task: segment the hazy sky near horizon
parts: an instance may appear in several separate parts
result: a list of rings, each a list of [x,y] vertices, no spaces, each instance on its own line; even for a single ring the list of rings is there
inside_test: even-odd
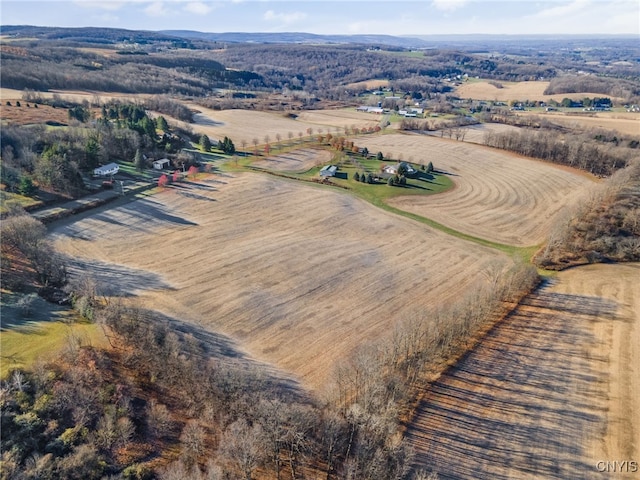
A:
[[[406,1],[372,0],[315,1],[311,0],[21,0],[1,0],[0,5],[0,24],[5,25],[26,25],[76,27],[112,27],[143,30],[194,30],[206,32],[305,32],[321,34],[378,34],[401,35],[462,34],[633,34],[640,35],[640,0],[420,0]]]

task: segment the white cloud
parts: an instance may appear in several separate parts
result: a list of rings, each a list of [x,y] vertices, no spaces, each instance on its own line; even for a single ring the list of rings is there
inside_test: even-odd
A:
[[[105,0],[101,1],[93,0],[74,0],[73,3],[81,7],[88,8],[95,8],[99,9],[112,11],[120,9],[125,3],[121,1]]]
[[[213,10],[213,6],[206,4],[202,2],[190,2],[185,5],[184,10],[190,13],[197,15],[205,15]]]
[[[547,8],[538,12],[531,17],[536,18],[543,19],[550,18],[563,18],[570,15],[574,15],[585,10],[591,6],[591,2],[588,0],[575,0],[565,4]]]
[[[268,21],[277,21],[285,24],[289,24],[297,22],[303,20],[307,17],[307,14],[303,12],[277,13],[272,10],[268,10],[264,15],[263,18]]]
[[[164,2],[158,1],[150,4],[144,9],[145,13],[149,16],[154,17],[159,17],[168,16],[171,12],[165,8]]]
[[[432,0],[432,6],[437,9],[443,11],[447,12],[451,12],[461,8],[467,4],[469,0]]]

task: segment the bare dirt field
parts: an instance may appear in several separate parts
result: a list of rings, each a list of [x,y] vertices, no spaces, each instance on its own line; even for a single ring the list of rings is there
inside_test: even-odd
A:
[[[508,82],[499,82],[504,88],[499,88],[485,81],[464,83],[456,89],[456,94],[461,98],[469,98],[478,100],[497,101],[508,102],[512,100],[517,101],[523,101],[527,100],[536,101],[546,101],[554,100],[561,102],[563,98],[568,98],[576,100],[581,100],[586,97],[601,97],[603,94],[585,92],[575,93],[568,93],[549,95],[545,95],[544,92],[550,82],[542,81],[528,81],[512,83]]]
[[[412,221],[387,213],[351,196],[334,190],[248,173],[236,176],[210,176],[197,183],[181,184],[162,193],[113,208],[104,207],[89,215],[63,221],[52,230],[57,248],[73,257],[76,271],[90,272],[102,283],[127,295],[137,295],[144,306],[233,338],[254,359],[269,362],[301,379],[307,387],[322,389],[334,366],[358,345],[385,335],[395,322],[429,305],[444,303],[461,295],[473,281],[487,281],[481,272],[490,265],[508,265],[510,260],[498,252],[450,237]]]
[[[424,135],[393,134],[356,139],[357,146],[366,147],[372,152],[382,151],[385,156],[389,153],[396,159],[402,154],[403,159],[425,164],[432,160],[435,169],[449,174],[455,184],[455,188],[443,194],[431,196],[395,197],[389,200],[389,205],[429,218],[461,232],[497,242],[518,246],[532,246],[543,242],[556,215],[568,204],[579,199],[586,187],[595,180],[583,173],[482,146]]]
[[[408,437],[417,450],[417,465],[434,469],[442,479],[563,479],[638,478],[632,470],[614,471],[604,462],[637,461],[640,456],[640,296],[636,287],[640,272],[640,264],[592,265],[566,271],[531,295],[458,364],[440,377],[425,393],[414,422],[409,426]]]
[[[331,161],[332,155],[328,150],[322,149],[304,148],[306,149],[299,149],[289,152],[275,155],[268,158],[252,162],[253,166],[276,171],[299,172],[304,172],[314,167],[327,163]]]

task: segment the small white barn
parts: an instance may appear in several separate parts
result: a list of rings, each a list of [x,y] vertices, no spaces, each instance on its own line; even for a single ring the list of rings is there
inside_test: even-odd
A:
[[[156,160],[152,162],[153,164],[153,168],[159,170],[161,170],[169,167],[171,163],[169,159],[168,158],[164,158],[162,159]]]
[[[94,169],[94,175],[97,176],[109,176],[117,174],[119,170],[119,165],[115,163],[110,163],[108,164]]]
[[[323,177],[331,177],[335,176],[338,167],[333,165],[325,165],[320,171],[320,176]]]

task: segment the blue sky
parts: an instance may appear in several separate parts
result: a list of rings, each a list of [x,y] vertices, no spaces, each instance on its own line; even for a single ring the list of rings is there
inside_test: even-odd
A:
[[[456,34],[640,34],[640,0],[435,0],[394,1],[358,0],[328,1],[292,0],[65,0],[0,0],[0,23],[4,25],[29,25],[74,27],[95,26],[148,30],[183,29],[211,32],[306,32],[322,34],[380,34],[403,35]]]

